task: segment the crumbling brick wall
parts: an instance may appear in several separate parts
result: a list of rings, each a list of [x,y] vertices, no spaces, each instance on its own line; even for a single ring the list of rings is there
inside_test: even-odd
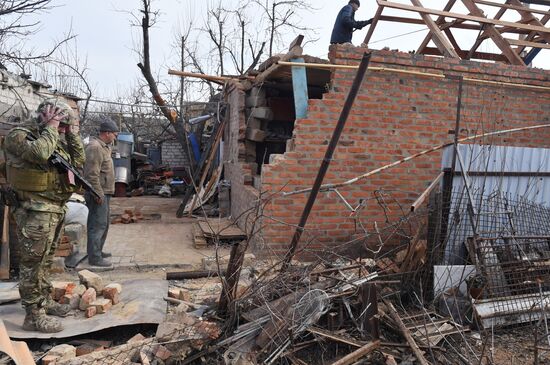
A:
[[[225,180],[230,181],[231,217],[237,221],[239,225],[243,230],[250,231],[251,224],[254,217],[253,211],[259,196],[259,191],[252,186],[252,164],[245,162],[245,144],[244,144],[246,129],[245,100],[245,92],[239,84],[233,84],[229,89],[226,95],[226,101],[229,106],[229,115],[227,119],[228,123],[224,131],[224,172]],[[255,236],[252,241],[256,247],[259,241],[259,236]]]
[[[369,71],[355,102],[324,183],[341,182],[434,146],[454,140],[449,131],[455,128],[458,88],[457,80],[391,72]],[[550,87],[550,71],[513,66],[447,59],[389,51],[374,51],[370,66],[402,69],[430,73],[440,73],[494,81],[493,85],[465,81],[464,86],[460,136],[546,123],[550,123],[550,91],[504,86],[497,82],[518,83]],[[339,69],[334,72],[331,89],[321,100],[309,100],[309,118],[296,120],[293,138],[294,148],[273,164],[264,166],[262,173],[262,191],[291,191],[295,189],[311,187],[356,72]],[[366,210],[361,214],[361,221],[371,232],[375,221],[380,226],[387,224],[386,213],[373,198],[376,190],[386,190],[406,209],[441,171],[441,152],[437,152],[416,159],[339,190],[353,206],[361,199],[369,199]],[[356,232],[356,222],[350,218],[350,213],[334,193],[320,193],[307,224],[308,234],[304,235],[301,245],[315,249],[349,240]],[[289,224],[297,224],[305,203],[307,194],[273,198],[264,214]],[[486,138],[482,143],[546,148],[550,147],[550,128]],[[284,254],[295,229],[264,218],[263,238],[268,248],[264,253]],[[366,49],[332,45],[330,52],[331,63],[357,65]],[[233,191],[233,204],[241,198]]]

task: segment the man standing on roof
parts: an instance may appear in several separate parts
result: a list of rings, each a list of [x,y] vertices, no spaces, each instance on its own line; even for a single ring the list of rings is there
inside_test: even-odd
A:
[[[372,24],[372,18],[365,21],[355,21],[354,16],[360,5],[360,0],[350,0],[348,4],[341,9],[336,19],[333,29],[330,44],[336,44],[351,43],[352,39],[353,31],[357,29],[361,29],[367,25]]]
[[[85,198],[89,211],[87,225],[87,245],[88,261],[90,265],[101,267],[109,267],[113,264],[107,259],[111,254],[103,251],[110,223],[110,199],[115,190],[115,179],[114,166],[111,154],[111,144],[116,140],[119,130],[117,124],[109,118],[106,118],[100,125],[98,137],[92,138],[86,149],[86,160],[84,168],[84,176],[88,180],[95,190],[102,194],[102,198],[94,198],[90,193],[85,193]]]
[[[61,172],[49,162],[52,152],[57,152],[75,167],[80,168],[85,160],[83,144],[78,133],[78,119],[72,109],[63,101],[56,99],[48,99],[39,105],[36,117],[10,130],[4,141],[3,147],[6,160],[6,179],[15,192],[17,204],[13,212],[17,225],[18,245],[21,251],[19,290],[26,313],[23,325],[23,330],[47,333],[59,332],[63,329],[62,324],[50,315],[63,317],[67,315],[71,309],[69,305],[56,303],[51,297],[52,285],[49,278],[55,251],[60,239],[66,210],[65,205],[76,188],[73,175],[66,172]]]

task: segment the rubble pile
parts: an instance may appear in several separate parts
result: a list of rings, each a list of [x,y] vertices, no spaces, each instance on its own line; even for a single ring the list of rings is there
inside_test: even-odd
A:
[[[103,314],[110,310],[112,306],[120,303],[120,294],[122,291],[122,286],[117,283],[112,283],[105,285],[101,276],[88,270],[83,270],[78,273],[80,283],[56,281],[52,282],[52,298],[59,303],[70,305],[73,310],[79,310],[83,312],[86,318],[90,318],[98,314]]]
[[[115,217],[111,220],[111,224],[124,224],[137,223],[145,219],[144,215],[138,210],[125,209],[123,214],[120,215]]]

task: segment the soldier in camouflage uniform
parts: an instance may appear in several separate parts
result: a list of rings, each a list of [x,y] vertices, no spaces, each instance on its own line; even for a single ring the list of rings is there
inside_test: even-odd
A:
[[[6,173],[8,182],[15,192],[19,203],[14,212],[19,243],[21,249],[19,290],[26,315],[23,325],[25,330],[49,333],[60,332],[63,328],[59,320],[48,315],[65,317],[71,309],[68,305],[62,305],[52,300],[51,293],[52,286],[49,280],[49,271],[52,265],[54,253],[60,239],[66,209],[65,204],[75,189],[73,177],[61,172],[49,164],[48,159],[55,150],[77,168],[82,167],[85,160],[83,144],[78,133],[78,120],[72,109],[65,103],[56,99],[50,99],[41,103],[38,108],[36,117],[23,124],[12,129],[5,138],[3,147],[6,159]],[[30,133],[37,139],[32,142],[26,138]]]

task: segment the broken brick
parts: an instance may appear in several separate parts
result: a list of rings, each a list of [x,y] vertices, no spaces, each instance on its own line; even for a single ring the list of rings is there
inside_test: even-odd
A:
[[[52,281],[52,297],[55,301],[59,301],[65,294],[67,285],[71,283],[69,282],[58,282],[54,281],[53,283]]]
[[[90,318],[96,315],[97,313],[97,308],[94,306],[90,306],[86,308],[85,313],[86,318]]]
[[[171,288],[173,289],[169,289],[168,295],[169,297],[189,302],[190,300],[191,302],[191,296],[190,292],[186,289],[176,288]]]
[[[104,288],[103,279],[99,275],[88,270],[83,270],[77,273],[82,284],[86,285],[87,289],[91,287],[95,289],[97,293],[100,293],[103,289]]]
[[[41,364],[44,365],[55,365],[57,361],[59,358],[58,356],[50,355],[45,355],[41,360]]]
[[[128,344],[135,343],[143,340],[147,337],[144,336],[140,333],[139,333],[135,335],[127,341]]]
[[[81,310],[85,310],[90,306],[92,302],[96,301],[97,295],[96,297],[96,292],[94,288],[89,288],[85,292],[80,299],[79,305],[79,309]]]
[[[154,352],[154,356],[159,359],[163,361],[165,361],[171,357],[172,355],[171,351],[170,351],[165,347],[161,345],[159,345],[155,350]]]
[[[75,289],[76,289],[77,286],[78,285],[72,282],[68,284],[67,285],[65,288],[65,295],[69,295],[73,294]]]
[[[112,283],[108,284],[105,288],[116,288],[117,292],[120,294],[122,292],[122,288],[121,284],[117,283]]]
[[[102,294],[105,299],[109,299],[112,303],[114,305],[118,304],[120,301],[119,297],[119,293],[116,287],[106,287],[105,289],[104,287]]]
[[[99,299],[95,299],[97,300],[89,304],[92,306],[96,307],[98,315],[99,314],[103,314],[107,312],[112,306],[112,304],[111,300],[103,298]]]

